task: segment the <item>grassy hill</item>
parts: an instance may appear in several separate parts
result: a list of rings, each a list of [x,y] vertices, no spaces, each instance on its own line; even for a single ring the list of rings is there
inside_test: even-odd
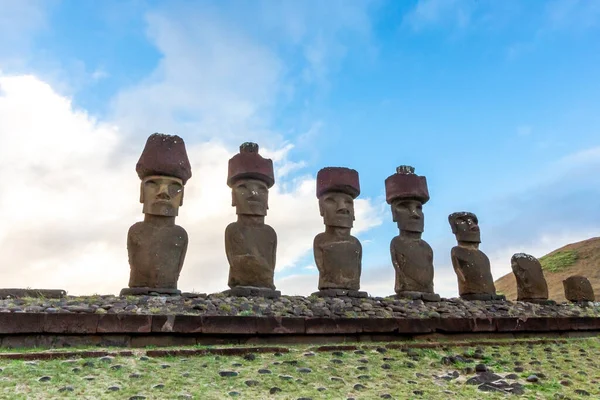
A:
[[[570,244],[556,250],[540,258],[544,273],[549,289],[549,298],[558,301],[565,301],[562,281],[566,278],[572,275],[581,275],[587,277],[592,284],[597,300],[600,299],[600,236],[586,240]],[[507,299],[514,300],[517,296],[516,280],[512,272],[496,280],[495,284],[497,291],[506,295]]]

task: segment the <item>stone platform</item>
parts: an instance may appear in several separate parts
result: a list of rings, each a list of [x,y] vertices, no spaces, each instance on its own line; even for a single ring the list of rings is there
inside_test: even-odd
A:
[[[230,343],[264,344],[289,343],[319,343],[355,341],[403,341],[414,338],[464,338],[470,335],[491,337],[596,335],[600,330],[600,303],[550,305],[505,301],[467,301],[456,298],[433,302],[375,297],[361,298],[352,297],[282,296],[276,299],[260,297],[231,297],[220,294],[211,295],[188,293],[181,296],[111,296],[67,297],[59,299],[27,298],[0,300],[0,346],[7,347],[37,346],[56,347],[85,345],[144,346],[186,345]]]

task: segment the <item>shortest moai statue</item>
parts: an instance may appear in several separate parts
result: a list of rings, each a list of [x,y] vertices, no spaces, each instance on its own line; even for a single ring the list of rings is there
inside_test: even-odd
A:
[[[565,293],[565,297],[568,301],[573,302],[595,302],[595,296],[593,288],[590,282],[586,277],[575,275],[576,276],[571,276],[564,280],[563,279],[563,284]]]
[[[177,285],[186,254],[188,243],[188,235],[183,228],[174,224],[179,208],[183,203],[184,186],[192,174],[183,139],[178,136],[155,133],[149,137],[136,167],[137,174],[141,180],[140,201],[143,205],[144,220],[130,227],[127,238],[127,246],[130,268],[129,288],[122,288],[121,295],[144,295],[148,294],[171,295],[180,295]]]
[[[230,289],[223,292],[231,296],[258,296],[270,298],[280,297],[280,292],[275,290],[274,275],[276,260],[277,236],[273,228],[264,223],[268,208],[268,191],[275,183],[272,159],[264,159],[258,152],[260,147],[255,143],[248,142],[241,145],[239,153],[233,156],[229,161],[227,184],[232,190],[232,206],[236,207],[237,221],[228,225],[225,231],[225,245],[227,258],[230,266],[228,284]]]
[[[543,274],[541,265],[538,259],[531,255],[523,253],[516,253],[511,258],[511,267],[516,279],[517,287],[517,301],[545,304],[555,303],[548,300],[548,286]]]
[[[368,293],[359,291],[360,285],[362,250],[360,241],[350,233],[355,219],[354,208],[354,200],[360,193],[359,176],[357,170],[341,167],[327,167],[320,170],[317,175],[316,193],[319,203],[319,209],[325,225],[325,232],[320,233],[314,238],[313,247],[314,257],[319,273],[319,291],[312,294],[322,297],[348,296],[353,297],[367,297]]]
[[[396,173],[390,176],[385,180],[386,200],[391,207],[393,221],[397,223],[400,234],[392,239],[390,246],[390,253],[395,272],[395,290],[397,298],[421,299],[425,301],[440,301],[440,296],[434,293],[434,279],[433,251],[429,244],[421,238],[424,230],[424,218],[422,206],[430,199],[426,177],[416,175],[412,166],[401,166],[396,169]]]
[[[486,254],[479,250],[480,238],[480,230],[477,216],[470,212],[457,212],[449,215],[448,219],[452,230],[456,237],[458,245],[452,248],[451,253],[452,264],[458,279],[459,296],[466,300],[479,300],[483,301],[494,300],[503,300],[506,298],[502,295],[497,295],[491,271],[490,261]]]

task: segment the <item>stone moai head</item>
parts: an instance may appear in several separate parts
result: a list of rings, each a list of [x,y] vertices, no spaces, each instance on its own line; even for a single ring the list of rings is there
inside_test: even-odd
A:
[[[320,170],[317,175],[316,195],[319,200],[319,205],[320,215],[323,217],[325,225],[334,227],[351,228],[355,219],[354,208],[354,200],[360,193],[359,176],[357,170],[341,167],[327,167]]]
[[[419,232],[423,232],[424,228],[424,217],[422,207],[429,199],[429,195],[426,177],[414,174],[414,167],[408,166],[400,166],[396,169],[396,173],[390,176],[385,180],[386,198],[387,203],[391,205],[393,220],[398,226],[401,231]]]
[[[143,213],[161,216],[173,217],[178,215],[178,209],[183,203],[184,184],[192,177],[191,169],[183,139],[179,136],[154,133],[148,139],[136,166],[136,170],[140,179],[142,180],[140,190],[140,201],[143,205]]]
[[[569,301],[574,302],[595,301],[595,296],[593,288],[589,280],[583,276],[575,275],[569,277],[563,281],[563,285],[565,294],[565,298]]]
[[[511,258],[511,268],[515,276],[517,287],[518,300],[527,299],[548,299],[548,290],[547,283],[544,277],[541,264],[538,259],[531,255],[523,253],[516,253]]]
[[[450,214],[448,218],[453,234],[455,234],[457,241],[480,243],[480,229],[478,223],[478,219],[476,215],[470,212],[455,212],[457,213]]]
[[[229,165],[227,182],[228,186],[232,188],[232,206],[236,207],[236,214],[241,215],[267,216],[268,207],[268,189],[274,185],[274,177],[273,164],[271,159],[266,159],[258,154],[259,147],[257,143],[245,142],[240,147],[240,152],[234,156],[229,161]]]

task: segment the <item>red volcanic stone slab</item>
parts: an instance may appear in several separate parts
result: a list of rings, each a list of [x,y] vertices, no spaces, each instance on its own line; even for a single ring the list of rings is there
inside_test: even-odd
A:
[[[362,328],[362,332],[367,333],[388,333],[397,332],[399,328],[399,319],[395,318],[379,318],[375,319],[367,318],[360,319]]]
[[[104,314],[99,317],[97,333],[147,333],[151,332],[152,320],[152,316],[148,315],[122,314]]]
[[[257,320],[261,317],[245,316],[202,316],[202,325],[203,333],[210,334],[256,334],[258,324]]]
[[[600,318],[586,317],[572,317],[568,319],[570,319],[571,325],[571,330],[600,330]]]
[[[154,315],[152,321],[152,332],[173,333],[202,333],[203,331],[202,317],[194,315]]]
[[[36,313],[0,313],[0,334],[32,333],[43,333],[44,321],[46,314]]]
[[[473,327],[472,331],[475,332],[493,332],[496,330],[496,326],[495,321],[493,318],[474,318],[472,319],[473,323]]]
[[[305,334],[306,330],[305,325],[305,318],[299,317],[264,317],[256,319],[257,327],[257,334]]]
[[[459,318],[441,318],[436,321],[437,323],[435,329],[438,332],[458,333],[463,332],[468,332],[473,331],[474,327],[474,323],[473,319]]]
[[[121,357],[129,357],[133,356],[133,351],[127,351],[111,352],[105,351],[77,351],[73,352],[44,352],[22,353],[0,353],[0,359],[23,360],[51,360],[69,358],[69,359],[77,357],[84,358],[93,358],[106,356]]]
[[[439,319],[420,319],[417,318],[413,319],[398,319],[398,333],[409,333],[413,334],[428,333],[434,332],[438,323]]]
[[[318,317],[316,318],[306,318],[305,322],[306,330],[306,334],[347,334],[362,333],[362,323],[361,318],[322,318]]]
[[[49,333],[88,334],[96,334],[99,319],[99,315],[95,314],[46,314],[45,317],[43,327],[43,332]]]
[[[498,332],[515,332],[522,331],[539,332],[558,331],[560,327],[555,318],[531,317],[533,318],[499,318],[495,319],[496,328]]]

